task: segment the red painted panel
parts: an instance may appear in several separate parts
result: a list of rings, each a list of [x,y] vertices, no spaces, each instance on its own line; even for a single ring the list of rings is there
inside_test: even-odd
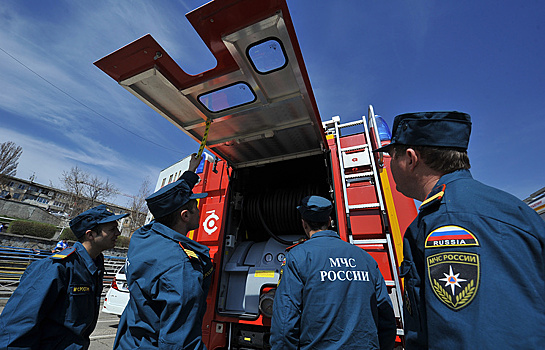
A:
[[[331,156],[331,170],[333,179],[335,202],[335,207],[337,215],[337,229],[340,236],[344,241],[348,241],[347,227],[346,216],[346,211],[344,207],[344,200],[342,190],[342,186],[341,175],[339,167],[339,163],[337,149],[335,139],[331,137],[327,138],[328,145],[331,150],[330,154]]]
[[[365,139],[365,135],[360,133],[361,134],[357,134],[349,135],[341,137],[341,145],[342,149],[354,146],[358,146],[366,144]],[[357,126],[353,128],[359,128],[358,132],[359,131],[363,132],[363,126]]]
[[[352,230],[353,238],[354,240],[362,239],[385,238],[382,229],[382,224],[379,210],[374,209],[370,210],[368,209],[362,211],[352,212],[350,218]]]
[[[377,263],[382,274],[385,280],[389,280],[391,281],[393,280],[392,273],[389,260],[387,251],[373,250],[369,250],[368,253],[374,258]]]
[[[205,162],[205,166],[203,172],[200,176],[202,180],[195,188],[194,192],[204,192],[209,194],[204,199],[203,203],[208,204],[221,203],[224,201],[229,181],[227,174],[228,170],[224,161],[219,161],[216,166],[216,173],[213,171],[214,167],[213,162]]]
[[[223,218],[224,212],[223,208],[225,203],[215,203],[213,204],[205,204],[201,207],[200,220],[199,228],[196,240],[200,242],[218,242],[219,235]]]
[[[363,183],[351,183],[347,189],[348,201],[349,205],[376,203],[378,202],[375,187],[368,182]]]
[[[211,322],[210,333],[210,344],[214,344],[215,348],[209,348],[210,350],[214,350],[219,348],[217,347],[226,347],[227,345],[227,340],[226,335],[228,331],[227,326],[226,324],[222,324],[223,333],[216,333],[217,325],[222,323],[216,322]],[[204,333],[204,328],[206,327],[203,327],[203,335]]]
[[[224,161],[219,161],[216,165],[216,172],[214,172],[214,166],[213,162],[205,162],[206,166],[204,170],[206,175],[204,183],[205,192],[209,193],[213,191],[224,190],[227,188],[228,179],[226,165]]]

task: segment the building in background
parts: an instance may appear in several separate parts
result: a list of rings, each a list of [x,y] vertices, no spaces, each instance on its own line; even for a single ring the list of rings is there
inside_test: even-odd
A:
[[[545,187],[532,194],[527,198],[523,200],[526,203],[533,209],[545,220]]]
[[[72,208],[71,204],[74,200],[74,196],[70,192],[49,186],[36,183],[32,181],[4,175],[4,184],[1,189],[0,194],[0,199],[10,200],[11,201],[24,203],[42,209],[50,214],[59,218],[59,226],[67,226],[72,214]],[[116,214],[130,213],[130,209],[111,203],[100,201],[96,201],[94,205],[105,204],[110,210]],[[120,228],[123,236],[130,236],[129,222],[130,217],[119,220]],[[19,217],[16,212],[10,213],[3,210],[0,216]]]
[[[26,180],[4,175],[5,179],[5,184],[0,193],[0,198],[10,199],[16,201],[31,204],[45,210],[54,215],[66,215],[69,210],[69,203],[72,195],[69,192],[44,185],[38,184],[30,180]]]

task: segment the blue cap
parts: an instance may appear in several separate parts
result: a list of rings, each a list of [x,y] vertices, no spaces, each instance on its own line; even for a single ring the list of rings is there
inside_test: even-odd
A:
[[[174,212],[192,199],[203,198],[207,196],[207,193],[194,194],[192,191],[192,187],[183,179],[182,179],[165,186],[146,198],[146,201],[149,209],[155,218],[159,218]]]
[[[393,125],[393,134],[391,143],[375,150],[374,152],[388,152],[391,146],[398,144],[414,146],[424,146],[454,148],[467,150],[471,131],[471,119],[468,114],[454,111],[449,112],[430,112],[408,113],[399,115],[395,117]]]
[[[84,235],[87,230],[91,230],[98,225],[118,220],[126,217],[130,214],[122,214],[116,215],[112,212],[104,205],[100,205],[87,210],[80,214],[70,221],[70,227],[72,231],[78,239]]]
[[[303,219],[307,221],[322,223],[323,222],[327,222],[330,216],[331,211],[333,207],[332,203],[327,199],[323,197],[314,195],[312,196],[308,196],[302,199],[301,205],[297,207],[298,211],[300,212]]]

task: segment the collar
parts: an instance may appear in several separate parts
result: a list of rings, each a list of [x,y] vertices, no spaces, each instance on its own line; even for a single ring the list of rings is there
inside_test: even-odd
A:
[[[183,246],[184,246],[203,255],[209,256],[209,248],[195,241],[190,239],[184,235],[156,221],[153,221],[151,227],[152,230],[157,233],[176,242],[181,242]]]
[[[472,179],[472,176],[469,170],[458,170],[451,173],[446,174],[441,177],[436,185],[441,184],[448,184],[456,180],[467,178]]]
[[[340,238],[337,232],[330,230],[325,230],[321,231],[314,233],[310,239],[312,239],[322,237],[331,237]]]
[[[76,249],[76,253],[80,256],[83,261],[84,264],[88,270],[91,274],[92,275],[94,275],[98,270],[97,264],[101,264],[100,263],[103,259],[103,257],[102,252],[96,259],[96,264],[95,261],[90,256],[85,248],[80,242],[76,242],[73,247]]]
[[[443,175],[434,186],[426,198],[422,203],[419,208],[419,210],[432,207],[442,202],[446,189],[447,185],[452,182],[463,178],[467,178],[472,179],[472,176],[469,170],[459,170],[457,171]]]

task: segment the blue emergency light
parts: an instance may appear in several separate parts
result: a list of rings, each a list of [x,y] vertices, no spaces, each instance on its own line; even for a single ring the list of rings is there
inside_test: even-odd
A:
[[[377,115],[375,117],[378,133],[379,131],[379,136],[381,141],[384,141],[391,140],[392,135],[390,130],[387,124],[381,116]]]

